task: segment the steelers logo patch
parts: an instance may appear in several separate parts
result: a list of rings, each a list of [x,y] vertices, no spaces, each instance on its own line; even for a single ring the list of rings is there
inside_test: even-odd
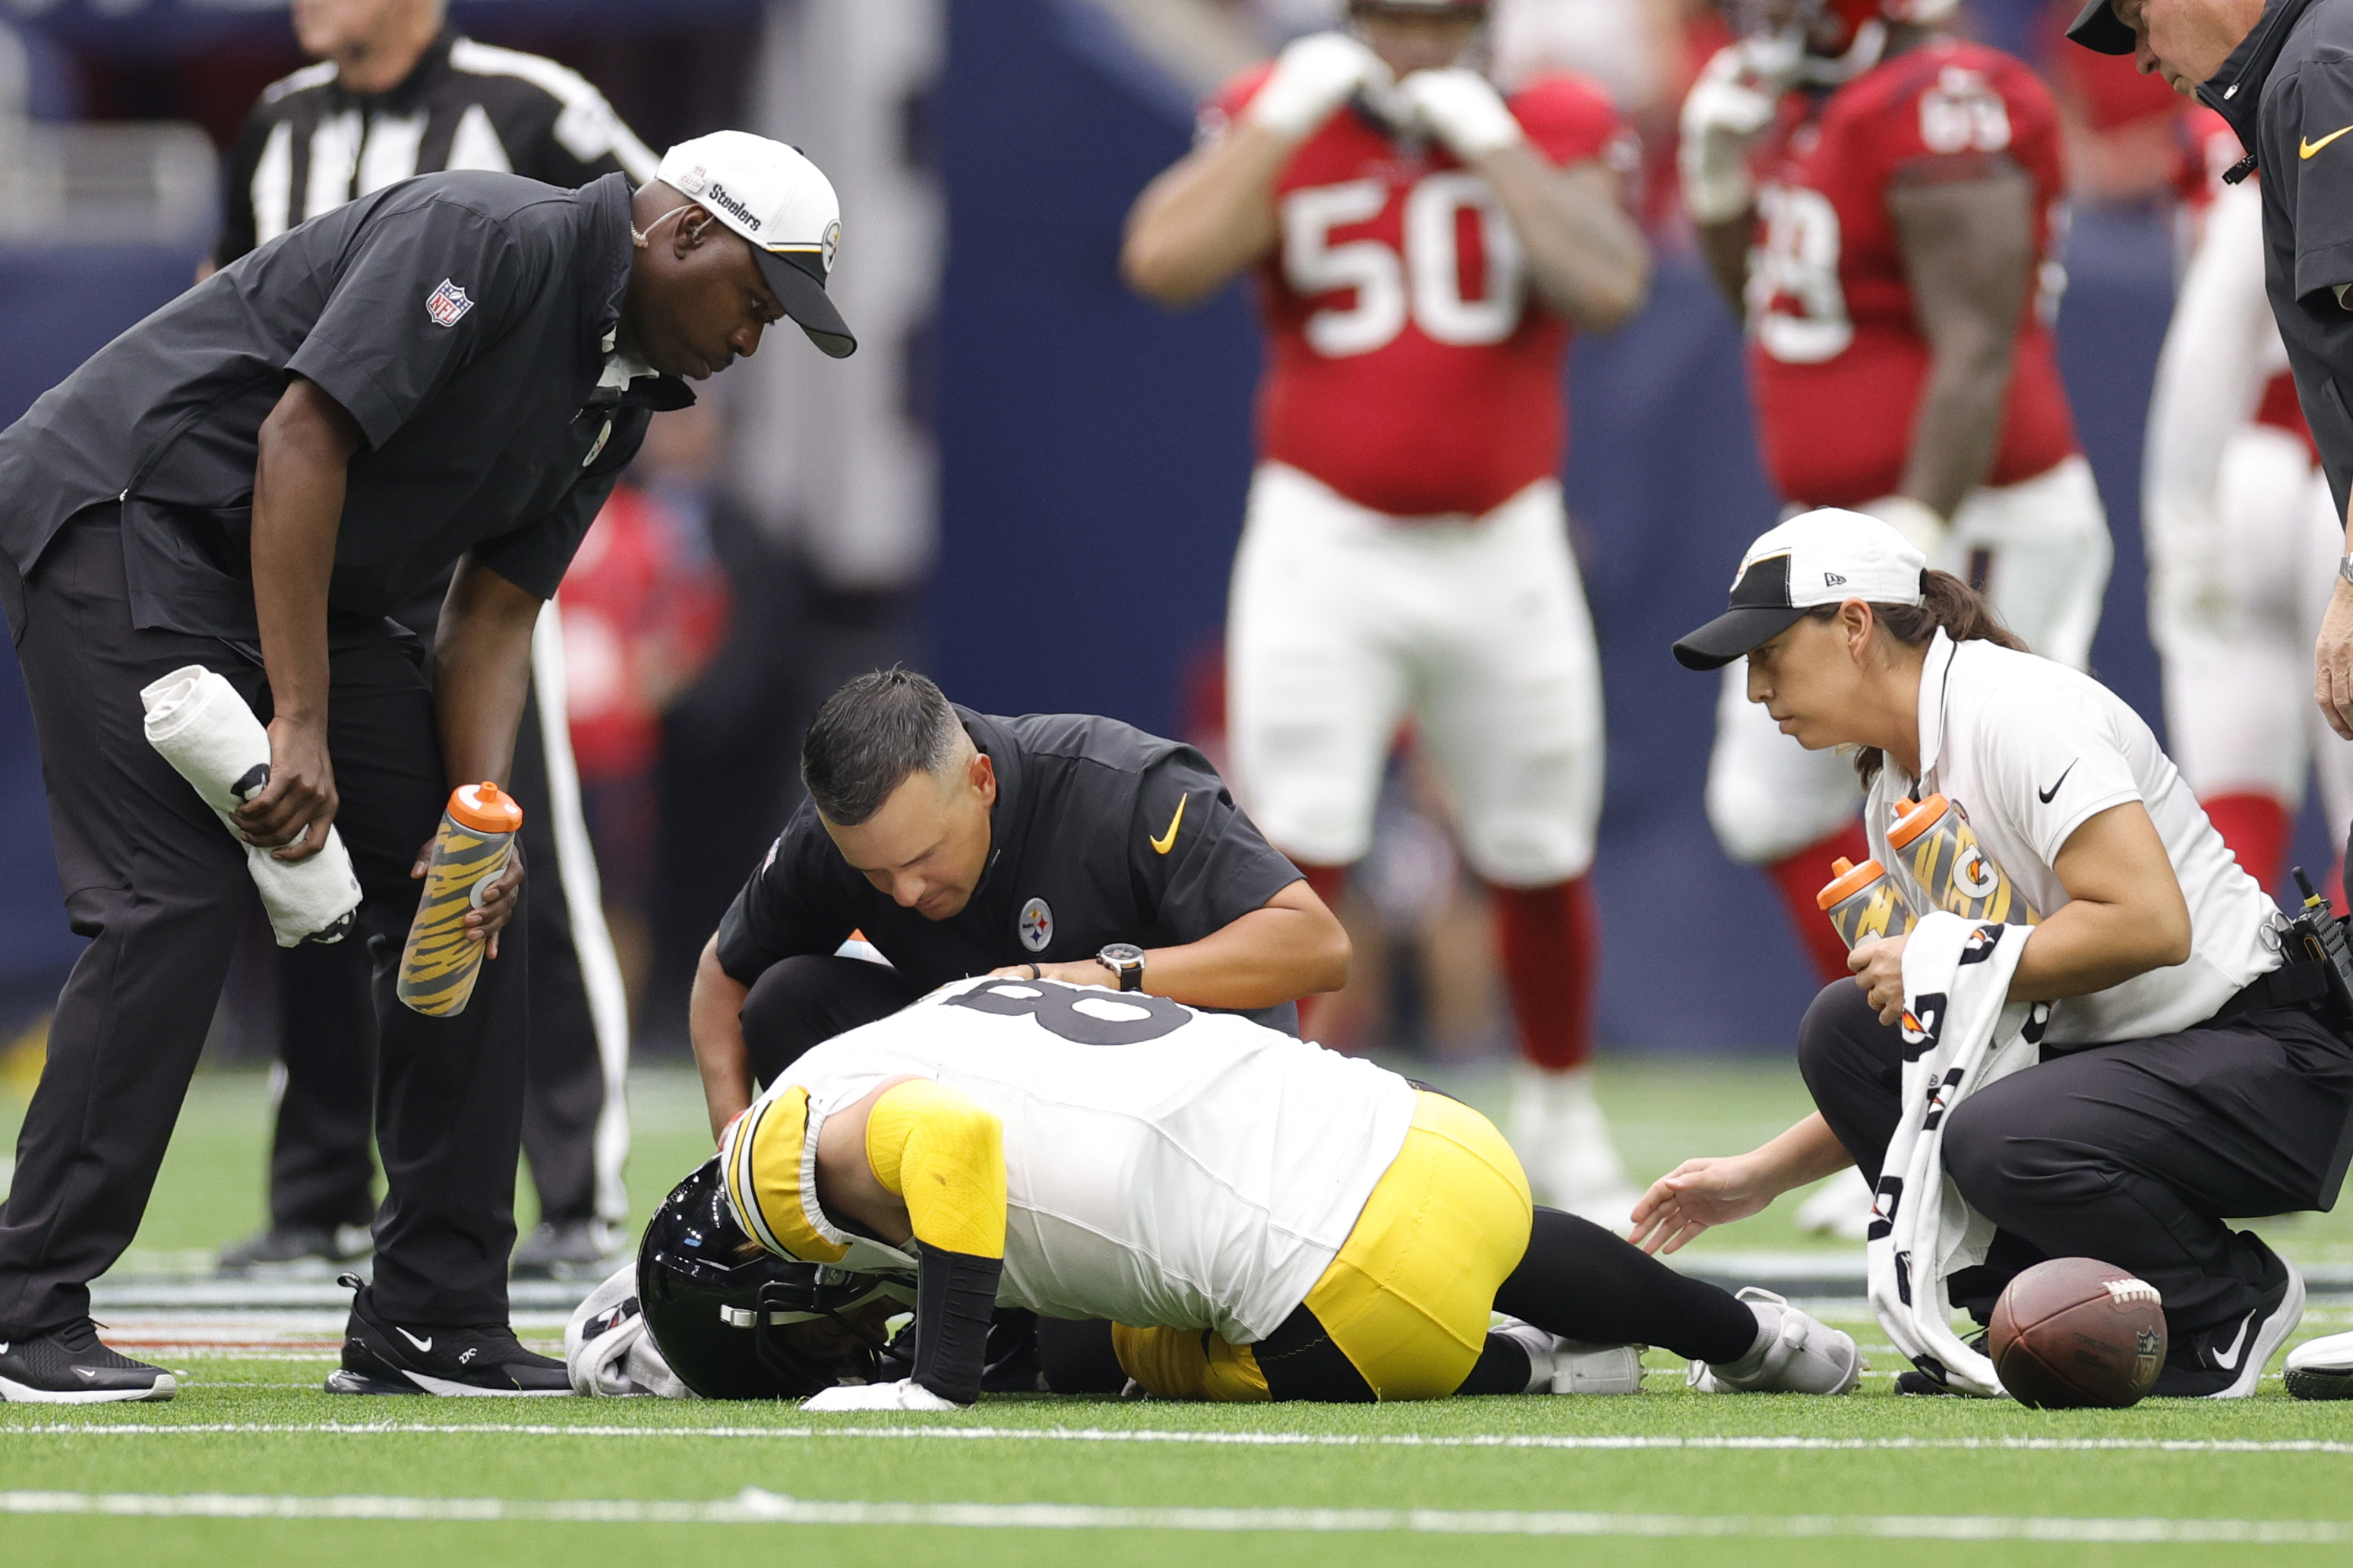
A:
[[[1032,897],[1022,906],[1018,921],[1018,931],[1023,945],[1033,952],[1042,952],[1051,942],[1053,921],[1050,908],[1043,899]]]
[[[828,223],[821,238],[821,258],[824,269],[828,275],[834,267],[841,232],[841,223],[837,219]]]

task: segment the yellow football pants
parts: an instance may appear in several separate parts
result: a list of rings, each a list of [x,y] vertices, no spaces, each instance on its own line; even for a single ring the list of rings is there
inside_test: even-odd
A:
[[[1482,1114],[1445,1096],[1418,1090],[1415,1116],[1403,1147],[1373,1191],[1345,1245],[1305,1298],[1304,1305],[1379,1400],[1444,1398],[1463,1383],[1482,1352],[1495,1291],[1526,1253],[1533,1204],[1521,1163],[1499,1131]],[[1227,1401],[1267,1400],[1269,1385],[1250,1347],[1230,1345],[1212,1331],[1113,1326],[1113,1344],[1122,1365],[1139,1385],[1159,1397]]]

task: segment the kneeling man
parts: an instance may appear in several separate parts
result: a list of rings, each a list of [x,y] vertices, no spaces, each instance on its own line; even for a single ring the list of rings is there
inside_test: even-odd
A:
[[[1741,1300],[1667,1268],[1606,1230],[1567,1213],[1533,1206],[1522,1166],[1493,1125],[1458,1101],[1241,1017],[1201,1012],[1154,995],[1046,980],[981,978],[944,986],[912,1007],[810,1050],[724,1131],[718,1160],[681,1185],[649,1227],[635,1283],[650,1335],[684,1384],[712,1397],[815,1394],[808,1409],[955,1409],[978,1397],[991,1309],[1000,1303],[1061,1319],[1108,1319],[1120,1364],[1148,1393],[1177,1399],[1393,1400],[1638,1386],[1640,1342],[1692,1357],[1694,1384],[1706,1389],[1848,1393],[1861,1371],[1854,1342],[1762,1291]],[[893,1382],[841,1383],[875,1376],[881,1323],[911,1300],[915,1315],[912,1367]],[[1522,1321],[1491,1332],[1491,1308]]]
[[[853,679],[822,706],[803,741],[802,773],[809,795],[731,907],[701,956],[689,1023],[714,1135],[750,1102],[755,1079],[767,1083],[812,1045],[901,1008],[945,982],[990,973],[1104,984],[1208,1008],[1241,1012],[1295,1033],[1297,998],[1342,987],[1351,954],[1345,931],[1293,864],[1268,844],[1200,752],[1110,719],[1068,713],[996,718],[953,706],[928,678],[895,668]],[[887,963],[839,954],[855,931]]]

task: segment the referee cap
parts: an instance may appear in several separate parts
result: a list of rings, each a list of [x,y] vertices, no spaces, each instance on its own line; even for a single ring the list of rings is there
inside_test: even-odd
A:
[[[1717,669],[1775,637],[1811,609],[1852,600],[1916,606],[1922,603],[1926,557],[1896,530],[1875,517],[1840,509],[1820,509],[1796,516],[1758,537],[1746,552],[1731,591],[1728,611],[1679,640],[1672,649],[1680,664],[1695,670]]]
[[[846,357],[855,351],[856,340],[826,292],[841,232],[839,200],[830,181],[803,153],[789,145],[744,132],[719,131],[670,147],[659,164],[657,178],[697,202],[751,244],[765,279],[784,309],[817,347],[831,357]]]

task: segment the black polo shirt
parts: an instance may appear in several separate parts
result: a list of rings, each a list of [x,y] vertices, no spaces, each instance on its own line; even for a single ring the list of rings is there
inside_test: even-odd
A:
[[[2268,295],[2341,521],[2353,479],[2353,311],[2339,300],[2337,289],[2353,282],[2353,0],[2270,0],[2262,21],[2199,94],[2229,121],[2255,157],[2263,197]]]
[[[920,989],[1015,963],[1083,961],[1115,941],[1149,948],[1189,944],[1224,928],[1302,877],[1262,837],[1199,752],[1106,718],[1080,715],[989,716],[955,710],[976,747],[992,759],[997,784],[988,861],[967,906],[940,922],[898,905],[847,863],[805,802],[722,920],[715,944],[721,968],[746,986],[785,957],[831,952],[857,930]],[[1288,1004],[1248,1015],[1275,1026],[1295,1028],[1295,1014]]]
[[[330,618],[376,620],[468,552],[521,588],[550,597],[615,479],[640,443],[651,408],[691,402],[681,383],[650,375],[631,381],[611,352],[631,264],[628,183],[616,174],[575,192],[500,173],[424,175],[339,207],[238,259],[117,338],[0,436],[0,545],[27,576],[58,528],[84,506],[121,498],[127,572],[135,624],[231,638],[256,637],[248,545],[258,432],[294,374],[310,378],[353,416],[365,444],[351,463],[330,591]]]

